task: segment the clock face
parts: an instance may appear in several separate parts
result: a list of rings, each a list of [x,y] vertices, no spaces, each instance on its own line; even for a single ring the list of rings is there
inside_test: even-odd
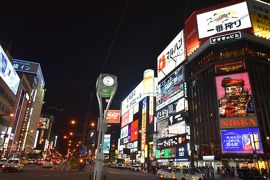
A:
[[[107,76],[103,78],[103,83],[107,86],[112,86],[114,83],[114,79],[112,77],[108,76]]]

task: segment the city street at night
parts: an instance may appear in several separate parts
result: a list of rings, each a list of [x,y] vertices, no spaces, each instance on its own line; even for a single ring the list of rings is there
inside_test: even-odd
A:
[[[7,5],[1,4],[0,55],[0,180],[166,180],[212,180],[217,179],[270,180],[270,29],[270,0],[158,0],[137,1],[133,0],[112,0],[114,1],[59,2],[25,3],[20,4],[7,1]]]
[[[60,165],[50,169],[46,168],[42,168],[41,166],[31,165],[26,165],[24,171],[22,172],[8,172],[6,173],[0,172],[0,180],[38,180],[90,180],[90,175],[93,169],[93,166],[91,166],[87,165],[85,169],[80,171],[78,170],[69,170],[67,166],[65,165]],[[130,170],[121,169],[109,168],[105,168],[106,179],[109,180],[156,180],[158,179],[156,175],[139,172],[134,172]]]

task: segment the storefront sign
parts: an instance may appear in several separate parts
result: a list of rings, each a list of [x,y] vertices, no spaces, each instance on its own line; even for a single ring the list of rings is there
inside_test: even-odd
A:
[[[235,153],[248,154],[252,154],[255,150],[257,154],[258,153],[263,153],[262,145],[259,130],[258,128],[243,128],[239,129],[231,129],[221,130],[221,134],[222,150],[223,153]]]
[[[232,33],[226,34],[218,36],[212,37],[210,39],[210,44],[214,44],[218,43],[232,40],[236,39],[240,39],[241,37],[241,32],[234,32]]]

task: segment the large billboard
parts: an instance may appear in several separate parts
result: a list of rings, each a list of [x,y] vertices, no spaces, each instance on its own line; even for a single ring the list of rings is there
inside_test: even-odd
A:
[[[257,153],[263,153],[262,145],[259,130],[258,128],[242,128],[240,129],[227,129],[221,130],[221,134],[222,150],[223,153],[233,153],[250,154],[254,153],[254,151]]]
[[[140,102],[146,95],[144,93],[144,87],[143,80],[126,98],[122,101],[121,106],[121,115],[125,114],[128,110]]]
[[[244,29],[252,27],[246,2],[242,2],[237,4],[218,9],[200,14],[197,15],[197,21],[199,37],[200,39],[204,38],[209,37],[216,34],[225,32]]]
[[[255,112],[254,102],[253,101],[251,88],[248,73],[239,73],[237,74],[232,74],[221,76],[217,76],[216,79],[217,96],[218,100],[219,110],[219,115],[220,119],[223,118],[230,118],[241,117],[254,116]]]
[[[7,85],[16,96],[18,89],[20,81],[20,79],[16,72],[7,56],[1,46],[0,47],[0,76]]]
[[[186,57],[185,46],[184,34],[183,29],[173,40],[158,57],[157,60],[157,73],[158,82],[162,79],[168,74],[177,66],[182,62],[184,61]]]
[[[253,27],[254,33],[257,36],[269,39],[270,37],[270,4],[262,1],[254,0],[249,0],[248,3],[249,11],[253,13],[249,14],[251,15],[251,19]]]
[[[104,134],[103,150],[104,155],[105,154],[109,154],[110,152],[110,146],[111,134]]]
[[[109,123],[120,123],[120,110],[108,110],[106,118],[106,122]]]
[[[156,103],[156,109],[158,110],[176,100],[180,98],[181,97],[185,96],[186,92],[186,85],[184,82],[184,68],[182,67],[180,67],[177,69],[169,76],[157,86]]]

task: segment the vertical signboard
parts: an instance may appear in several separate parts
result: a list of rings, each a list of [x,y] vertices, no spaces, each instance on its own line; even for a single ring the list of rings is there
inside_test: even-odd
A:
[[[182,62],[184,61],[186,57],[185,46],[184,34],[183,29],[173,40],[158,57],[157,60],[157,65],[158,65],[157,69],[158,75],[157,73],[158,78],[158,82],[162,79],[168,74],[177,66]]]
[[[149,122],[147,123],[152,124],[154,120],[154,98],[155,97],[151,96],[149,98]]]
[[[144,98],[142,102],[142,121],[141,136],[141,151],[144,151],[145,150],[146,140],[146,128],[147,112],[147,98]]]
[[[191,55],[200,45],[200,42],[198,32],[197,24],[196,19],[197,11],[194,11],[192,15],[186,20],[185,25],[185,34],[186,32],[185,38],[186,46],[187,56]]]
[[[252,27],[246,2],[241,2],[243,3],[240,3],[229,6],[211,11],[200,14],[197,15],[197,21],[199,37],[200,39],[204,38],[209,37],[216,34],[225,32],[244,29]]]
[[[138,140],[138,120],[136,120],[131,123],[130,134],[130,140],[131,142],[134,141]]]

